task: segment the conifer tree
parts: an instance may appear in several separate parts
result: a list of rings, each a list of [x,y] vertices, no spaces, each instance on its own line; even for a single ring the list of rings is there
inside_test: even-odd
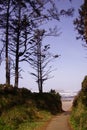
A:
[[[81,39],[87,43],[87,1],[85,0],[84,0],[84,4],[82,5],[78,11],[79,13],[79,17],[74,20],[75,29],[79,32],[78,33],[77,39]]]

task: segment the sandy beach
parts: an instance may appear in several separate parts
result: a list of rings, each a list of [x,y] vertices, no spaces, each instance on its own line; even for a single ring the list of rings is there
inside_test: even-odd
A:
[[[62,100],[62,109],[65,111],[70,111],[70,110],[72,107],[73,100]]]

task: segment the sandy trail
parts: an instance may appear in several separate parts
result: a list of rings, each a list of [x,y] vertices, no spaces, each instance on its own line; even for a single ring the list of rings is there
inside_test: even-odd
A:
[[[72,105],[72,101],[62,101],[62,107],[64,111],[67,111],[53,118],[44,130],[71,130],[69,124],[68,123],[68,119],[70,115],[70,111],[67,110],[71,110],[70,109]]]
[[[51,120],[51,121],[46,128],[46,130],[70,130],[70,128],[68,124],[69,112],[64,112],[64,113],[58,116],[57,116]]]

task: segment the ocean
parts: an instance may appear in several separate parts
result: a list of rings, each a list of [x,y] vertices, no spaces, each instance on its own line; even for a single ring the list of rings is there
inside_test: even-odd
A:
[[[64,90],[58,91],[56,92],[59,92],[60,96],[61,94],[61,99],[64,100],[70,101],[74,99],[74,98],[78,93],[80,91],[74,91],[74,92],[69,90],[65,91]]]

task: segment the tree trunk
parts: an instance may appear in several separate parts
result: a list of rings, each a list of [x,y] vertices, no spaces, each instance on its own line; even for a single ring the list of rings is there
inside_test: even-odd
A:
[[[10,85],[10,79],[9,66],[9,61],[8,52],[9,38],[8,39],[9,35],[9,12],[10,4],[10,0],[8,0],[8,6],[7,11],[7,15],[6,28],[6,51],[5,49],[6,56],[5,54],[6,60],[6,84],[7,86]]]
[[[14,87],[17,88],[18,88],[19,75],[19,70],[18,72],[19,68],[19,60],[18,53],[18,49],[17,47],[16,53],[16,57],[15,62],[16,60],[15,71],[15,83]]]
[[[19,74],[19,51],[20,37],[20,27],[21,13],[21,6],[19,6],[19,10],[18,14],[19,12],[18,23],[18,28],[17,35],[17,39],[16,52],[15,65],[15,83],[14,87],[17,88],[18,88]]]
[[[42,82],[42,69],[41,56],[41,44],[40,40],[38,40],[37,47],[37,52],[38,54],[37,59],[38,63],[37,61],[38,74],[38,85],[39,93],[42,93],[43,92],[42,87],[43,89]]]
[[[18,84],[19,76],[19,41],[20,31],[18,31],[17,38],[16,53],[15,62],[15,83],[14,87],[17,88],[18,88]]]

